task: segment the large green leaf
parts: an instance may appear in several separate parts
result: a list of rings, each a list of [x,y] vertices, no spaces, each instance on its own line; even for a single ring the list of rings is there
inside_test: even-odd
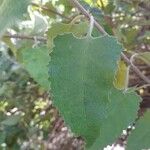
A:
[[[49,72],[51,81],[52,90],[54,97],[54,105],[57,107],[64,118],[65,122],[70,126],[72,130],[76,135],[80,135],[84,137],[86,141],[88,149],[96,150],[101,149],[108,144],[112,144],[113,142],[129,124],[133,122],[136,116],[138,108],[139,102],[139,97],[134,93],[124,93],[115,89],[113,85],[114,74],[116,69],[117,65],[116,61],[118,60],[121,50],[122,50],[121,45],[118,44],[115,38],[107,36],[100,37],[95,39],[87,37],[83,39],[77,39],[71,35],[64,35],[56,38],[54,42],[55,46],[53,51],[51,55],[52,57],[49,68]]]
[[[136,124],[134,132],[133,130],[132,132],[128,139],[127,146],[127,150],[138,150],[149,149],[150,147],[150,110],[148,111],[147,111],[143,117],[139,119],[137,123]]]
[[[0,6],[0,36],[2,35],[7,27],[9,27],[14,24],[17,19],[21,19],[19,18],[22,17],[23,13],[25,13],[30,0],[3,0],[2,4]]]
[[[42,47],[32,48],[26,48],[21,51],[21,57],[23,65],[25,68],[34,79],[36,81],[44,88],[47,90],[49,90],[50,84],[49,86],[48,77],[48,69],[49,57],[48,48],[45,46],[40,46]]]

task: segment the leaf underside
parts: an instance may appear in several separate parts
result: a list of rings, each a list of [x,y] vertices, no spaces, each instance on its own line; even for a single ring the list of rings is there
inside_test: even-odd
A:
[[[52,59],[49,66],[49,73],[51,84],[52,91],[54,96],[54,104],[58,109],[64,118],[65,122],[69,125],[72,131],[77,135],[82,136],[85,140],[87,144],[87,148],[93,150],[97,150],[101,149],[108,144],[112,144],[118,137],[121,133],[129,124],[133,122],[136,116],[138,108],[139,102],[139,97],[134,93],[124,93],[115,89],[113,85],[114,74],[117,67],[116,63],[119,58],[122,48],[117,42],[115,38],[107,36],[102,37],[93,39],[92,37],[88,37],[81,39],[77,39],[70,34],[68,35],[58,36],[54,41],[55,46],[53,51],[51,55]]]

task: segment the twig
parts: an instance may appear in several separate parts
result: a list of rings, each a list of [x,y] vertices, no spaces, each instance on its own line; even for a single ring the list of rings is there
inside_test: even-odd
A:
[[[74,5],[75,7],[76,5],[76,9],[77,7],[79,11],[84,15],[86,16],[84,17],[86,17],[90,20],[91,15],[90,15],[84,7],[76,0],[70,0]],[[103,28],[103,27],[99,25],[99,23],[95,20],[94,19],[94,24],[97,29],[102,33],[105,35],[107,35],[107,33]]]
[[[13,34],[15,35],[8,34],[3,36],[9,38],[7,37],[11,38],[22,39],[32,40],[35,40],[35,37],[31,36],[23,35]],[[46,42],[47,39],[43,37],[36,37],[36,40],[43,42]]]
[[[63,14],[59,13],[59,12],[48,8],[44,6],[40,5],[37,4],[32,2],[31,4],[34,6],[42,8],[42,9],[50,12],[64,18],[68,20],[70,20],[70,18],[69,18]]]
[[[125,54],[122,52],[121,54],[121,58],[129,65],[130,65],[133,71],[142,79],[147,83],[150,84],[150,79],[145,76],[134,64],[132,64]],[[90,19],[90,15],[91,16],[87,11],[78,1],[79,0],[70,0],[74,5],[75,7],[76,5],[76,9],[77,7],[79,11],[89,19]],[[105,31],[101,25],[95,20],[94,19],[94,24],[95,26],[99,31],[105,35],[107,35],[106,31]]]
[[[130,62],[130,61],[124,53],[121,53],[121,56],[124,61],[129,65],[130,65],[130,66],[135,73],[142,79],[147,83],[150,84],[150,79],[145,76],[134,64]]]

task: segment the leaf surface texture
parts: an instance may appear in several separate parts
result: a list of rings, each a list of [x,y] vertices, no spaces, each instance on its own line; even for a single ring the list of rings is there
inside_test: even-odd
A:
[[[53,94],[54,100],[54,105],[57,107],[64,118],[65,122],[70,126],[72,131],[77,135],[81,135],[85,139],[87,144],[87,148],[93,150],[97,150],[101,149],[108,144],[112,144],[118,137],[121,133],[124,128],[125,130],[127,126],[134,121],[137,111],[139,103],[139,97],[134,93],[124,93],[114,88],[113,82],[115,71],[117,67],[117,63],[116,63],[119,58],[122,49],[121,45],[117,43],[116,39],[112,37],[106,36],[98,38],[87,37],[82,39],[78,39],[74,37],[70,34],[67,35],[59,36],[54,40],[55,47],[51,55],[52,59],[51,59],[49,67],[49,73],[51,81],[51,86]]]

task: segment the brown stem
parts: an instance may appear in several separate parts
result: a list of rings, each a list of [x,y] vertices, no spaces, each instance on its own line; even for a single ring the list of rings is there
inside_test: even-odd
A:
[[[84,17],[87,17],[90,21],[91,16],[83,6],[76,0],[70,0],[75,7],[76,5],[76,9],[77,7],[79,11],[84,15],[86,16]],[[99,31],[105,35],[107,35],[107,33],[103,28],[103,27],[99,25],[99,23],[95,20],[94,19],[94,24],[95,26]]]
[[[6,34],[8,35],[4,35],[4,37],[11,38],[22,39],[33,40],[37,40],[42,42],[46,42],[47,39],[43,37],[35,37],[24,35],[20,35],[16,34],[12,35],[10,34]]]

